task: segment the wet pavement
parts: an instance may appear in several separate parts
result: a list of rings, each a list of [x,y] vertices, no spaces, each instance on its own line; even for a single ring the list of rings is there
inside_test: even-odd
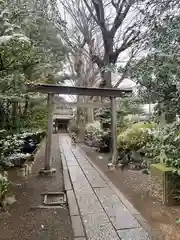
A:
[[[69,207],[74,235],[74,240],[123,240],[147,240],[154,239],[151,234],[151,231],[147,223],[120,191],[116,189],[103,173],[100,173],[78,146],[72,145],[69,136],[65,134],[59,134],[59,142],[62,161],[63,163],[65,187],[67,192]]]

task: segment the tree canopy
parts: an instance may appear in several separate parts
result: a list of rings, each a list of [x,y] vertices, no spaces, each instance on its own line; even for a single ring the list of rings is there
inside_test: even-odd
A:
[[[180,32],[179,15],[171,11],[166,10],[159,20],[158,18],[150,25],[151,29],[151,35],[147,38],[146,49],[145,47],[146,53],[139,59],[132,61],[127,70],[127,75],[131,77],[139,85],[140,93],[145,102],[157,103],[156,108],[159,114],[164,113],[172,115],[180,113],[180,110],[178,106],[179,98],[179,78],[180,74],[179,67],[180,60],[179,47]]]
[[[49,74],[56,74],[62,67],[62,62],[65,61],[65,56],[67,49],[63,44],[61,35],[63,29],[59,29],[54,22],[50,12],[39,3],[39,6],[36,0],[30,3],[24,0],[23,2],[5,0],[0,2],[0,81],[1,85],[0,94],[0,127],[17,129],[23,126],[28,127],[30,117],[29,115],[37,113],[31,109],[37,104],[42,103],[42,110],[44,107],[42,118],[44,118],[46,114],[46,109],[43,104],[44,98],[38,94],[28,94],[23,91],[24,84],[29,81],[37,82],[40,81],[47,81]]]

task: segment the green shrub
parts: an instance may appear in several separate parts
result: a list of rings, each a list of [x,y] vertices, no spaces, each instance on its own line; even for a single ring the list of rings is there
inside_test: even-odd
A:
[[[134,150],[138,150],[144,147],[151,139],[152,134],[150,133],[153,131],[153,127],[156,126],[152,123],[141,123],[141,122],[139,123],[131,124],[129,127],[119,134],[117,139],[118,145],[118,149],[127,150],[129,151]]]
[[[8,160],[10,155],[15,154],[21,153],[21,151],[24,145],[25,139],[29,137],[30,138],[37,144],[39,144],[46,134],[45,131],[40,131],[36,132],[27,132],[11,135],[6,136],[5,138],[0,140],[0,164],[6,165],[8,166],[12,166],[11,161]]]
[[[96,139],[96,142],[99,144],[97,144],[100,148],[101,150],[99,151],[108,152],[110,151],[111,139],[111,134],[109,130],[98,129],[94,134]]]
[[[86,124],[85,129],[87,132],[94,132],[99,129],[101,128],[101,126],[100,122],[96,121],[91,123]]]
[[[124,120],[124,118],[119,118],[117,122],[117,135],[118,135],[123,132],[128,128],[131,127],[132,123],[133,122],[131,122],[127,119],[128,120]]]
[[[86,124],[85,129],[85,142],[91,146],[97,147],[99,144],[101,138],[102,141],[102,136],[103,130],[101,129],[101,125],[99,121],[94,121],[94,122]]]
[[[127,150],[131,151],[132,150],[136,150],[140,149],[146,145],[146,144],[150,139],[149,129],[135,128],[128,128],[123,132],[118,135],[118,140],[117,138],[118,145],[118,149]]]

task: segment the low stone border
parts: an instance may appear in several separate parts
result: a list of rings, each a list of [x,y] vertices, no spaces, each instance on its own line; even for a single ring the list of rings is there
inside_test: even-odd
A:
[[[37,156],[41,148],[46,140],[46,137],[44,137],[40,143],[39,143],[37,147],[34,151],[33,154],[32,153],[34,160],[33,158],[33,163],[35,163]]]
[[[22,166],[16,170],[18,178],[19,177],[25,177],[31,174],[32,172],[32,168],[37,158],[37,156],[40,150],[44,143],[46,138],[43,138],[41,142],[39,143],[37,147],[33,152],[30,157],[26,160]]]
[[[82,221],[79,209],[77,203],[77,202],[72,185],[66,161],[62,151],[61,146],[60,147],[60,154],[62,162],[63,172],[64,185],[67,197],[67,201],[69,209],[71,220],[74,237],[73,240],[84,240],[88,239],[85,237],[85,232]]]

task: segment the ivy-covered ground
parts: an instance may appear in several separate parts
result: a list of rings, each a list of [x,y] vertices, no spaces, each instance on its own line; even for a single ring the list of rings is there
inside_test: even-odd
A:
[[[51,179],[42,178],[37,175],[39,170],[44,167],[44,144],[41,148],[38,154],[36,162],[33,167],[33,171],[31,175],[24,180],[18,180],[15,173],[13,169],[9,173],[9,179],[14,182],[22,185],[20,186],[16,186],[14,185],[12,190],[16,197],[17,200],[18,201],[11,206],[9,211],[10,215],[0,213],[0,240],[45,240],[68,240],[72,239],[72,233],[70,221],[69,213],[68,209],[64,208],[58,209],[50,209],[46,210],[42,209],[31,209],[32,206],[42,205],[42,199],[40,193],[48,191],[63,191],[63,183],[62,168],[59,156],[59,149],[57,137],[56,135],[53,135],[52,150],[53,156],[53,167],[57,169],[56,176]]]
[[[176,220],[180,215],[180,206],[171,207],[167,207],[161,204],[155,199],[154,199],[149,196],[150,184],[150,175],[142,174],[141,171],[124,169],[123,171],[119,170],[116,170],[110,173],[107,168],[107,164],[109,161],[109,154],[104,154],[96,152],[94,148],[81,144],[81,147],[86,153],[89,157],[108,177],[119,190],[124,193],[129,200],[149,223],[151,226],[154,232],[159,238],[161,240],[168,239],[175,240],[179,239],[180,233],[180,226],[176,225]]]

